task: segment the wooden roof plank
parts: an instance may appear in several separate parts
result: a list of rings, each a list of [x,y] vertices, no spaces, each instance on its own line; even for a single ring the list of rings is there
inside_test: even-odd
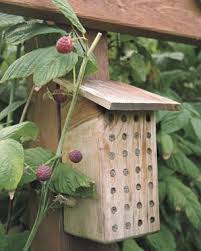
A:
[[[114,81],[89,80],[81,86],[80,91],[80,95],[88,99],[109,110],[122,110],[126,111],[141,110],[171,110],[176,111],[180,109],[180,104],[177,102],[169,99],[144,90],[133,86],[128,84],[123,83]],[[61,81],[65,84],[70,84],[64,80],[59,80],[55,80],[55,82],[61,84]]]
[[[107,0],[89,0],[85,1],[81,0],[68,0],[86,27],[109,31],[114,31],[130,33],[137,35],[152,37],[156,37],[198,44],[201,42],[201,8],[198,3],[198,1],[192,0],[165,0],[161,1],[155,0],[137,0],[133,1],[127,0],[116,0],[111,1]],[[65,22],[63,17],[52,3],[51,0],[0,0],[0,11],[28,16],[35,18],[47,19],[59,22]]]

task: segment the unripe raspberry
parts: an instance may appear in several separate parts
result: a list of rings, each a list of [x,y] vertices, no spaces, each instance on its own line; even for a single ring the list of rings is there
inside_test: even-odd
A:
[[[69,36],[64,36],[62,37],[58,40],[56,44],[56,48],[59,53],[66,54],[72,52],[74,48],[73,42],[71,37]]]
[[[49,180],[52,174],[52,170],[51,167],[44,165],[40,165],[37,170],[36,173],[37,179],[40,181],[45,181]]]
[[[82,154],[79,150],[75,150],[71,152],[68,154],[70,160],[74,163],[79,163],[82,159],[83,158]]]
[[[52,95],[54,99],[57,103],[57,104],[61,104],[67,101],[68,97],[65,92],[61,89],[55,89],[53,93],[52,94]]]

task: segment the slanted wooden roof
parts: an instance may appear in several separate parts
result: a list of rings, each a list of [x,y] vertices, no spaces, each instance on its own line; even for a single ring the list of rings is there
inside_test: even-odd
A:
[[[170,99],[157,95],[136,87],[124,83],[113,81],[89,80],[81,86],[80,93],[82,96],[88,99],[109,110],[125,110],[129,111],[136,110],[179,110],[180,104]],[[60,80],[57,82],[61,84]]]

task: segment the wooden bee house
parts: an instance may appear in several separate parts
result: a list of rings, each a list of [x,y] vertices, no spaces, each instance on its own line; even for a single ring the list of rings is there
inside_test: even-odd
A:
[[[71,234],[105,243],[114,242],[126,238],[139,236],[157,231],[160,229],[159,213],[158,190],[157,159],[156,140],[156,124],[154,111],[159,110],[177,110],[179,106],[178,103],[163,97],[156,95],[135,87],[117,82],[94,80],[88,82],[81,87],[81,95],[91,101],[86,112],[83,105],[77,115],[82,112],[82,117],[87,119],[79,119],[74,121],[70,134],[68,134],[65,145],[65,153],[74,149],[80,150],[83,155],[83,159],[80,163],[73,166],[94,180],[97,186],[97,197],[94,199],[78,199],[77,207],[71,208],[66,208],[64,214],[64,228],[66,232]],[[95,105],[97,113],[90,112],[90,116],[88,115],[89,107]],[[62,160],[66,161],[66,154]]]

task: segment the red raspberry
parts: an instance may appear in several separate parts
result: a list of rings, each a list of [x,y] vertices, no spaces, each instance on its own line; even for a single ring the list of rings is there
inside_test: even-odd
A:
[[[82,154],[79,150],[75,150],[71,152],[68,154],[69,159],[74,163],[79,163],[82,159],[83,158]]]
[[[74,48],[73,42],[71,37],[69,36],[64,36],[62,37],[58,40],[56,44],[56,48],[59,53],[66,54],[72,52]]]
[[[52,170],[51,167],[44,165],[40,165],[42,166],[39,166],[36,172],[37,179],[40,181],[45,181],[49,180],[52,174]]]
[[[53,93],[52,94],[52,95],[54,99],[57,103],[57,104],[61,104],[67,101],[68,97],[65,92],[61,89],[55,89]]]

